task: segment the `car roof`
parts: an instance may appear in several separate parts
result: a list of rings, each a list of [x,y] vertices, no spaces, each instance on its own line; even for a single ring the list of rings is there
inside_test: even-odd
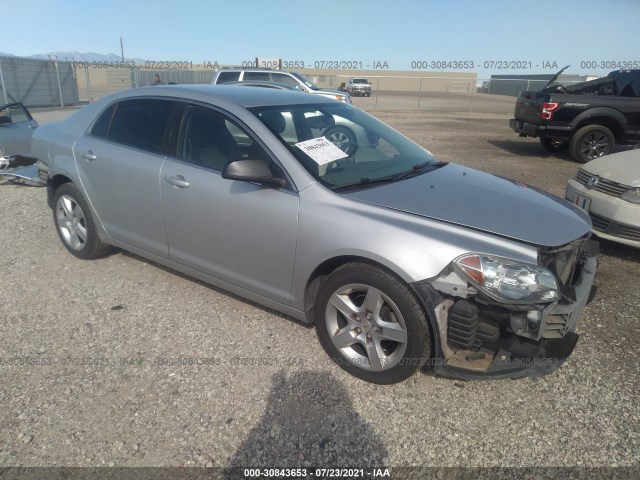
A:
[[[301,95],[299,91],[261,88],[239,88],[233,85],[217,85],[183,84],[181,85],[161,85],[137,88],[129,90],[119,95],[119,99],[155,96],[162,96],[199,101],[210,101],[214,103],[220,100],[229,101],[246,108],[252,107],[285,105],[294,104],[331,104],[340,103],[333,99],[317,95]]]

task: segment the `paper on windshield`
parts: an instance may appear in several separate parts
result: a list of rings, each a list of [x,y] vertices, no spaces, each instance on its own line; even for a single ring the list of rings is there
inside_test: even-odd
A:
[[[324,137],[320,137],[294,144],[321,166],[331,162],[347,157],[348,155]]]

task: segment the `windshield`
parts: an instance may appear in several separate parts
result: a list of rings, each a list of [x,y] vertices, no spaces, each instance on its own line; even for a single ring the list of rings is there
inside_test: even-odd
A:
[[[280,140],[307,170],[321,183],[334,190],[345,188],[367,188],[381,182],[394,181],[430,171],[442,164],[429,152],[390,127],[364,112],[349,105],[336,102],[334,104],[316,104],[269,107],[255,107],[250,109]]]
[[[362,78],[355,78],[354,80],[353,78],[353,83],[360,84],[368,84],[368,81],[366,79]]]
[[[313,90],[320,90],[320,88],[311,82],[303,75],[296,72],[291,72],[292,76],[293,75],[301,81],[308,87]]]

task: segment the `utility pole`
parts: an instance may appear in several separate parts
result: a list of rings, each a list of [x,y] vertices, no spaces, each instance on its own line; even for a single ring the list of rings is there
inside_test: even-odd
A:
[[[120,37],[121,51],[121,56],[123,63],[124,61],[123,44],[123,42],[122,37]]]

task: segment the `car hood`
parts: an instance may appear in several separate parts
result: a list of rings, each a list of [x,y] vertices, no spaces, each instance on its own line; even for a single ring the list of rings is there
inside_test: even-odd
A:
[[[449,164],[434,171],[396,182],[345,194],[349,198],[375,205],[464,226],[542,246],[557,246],[565,244],[588,233],[591,229],[591,222],[588,216],[578,208],[557,197],[524,184],[454,164]]]
[[[636,187],[640,187],[640,148],[602,157],[591,161],[584,165],[583,170],[591,174],[625,185]]]

